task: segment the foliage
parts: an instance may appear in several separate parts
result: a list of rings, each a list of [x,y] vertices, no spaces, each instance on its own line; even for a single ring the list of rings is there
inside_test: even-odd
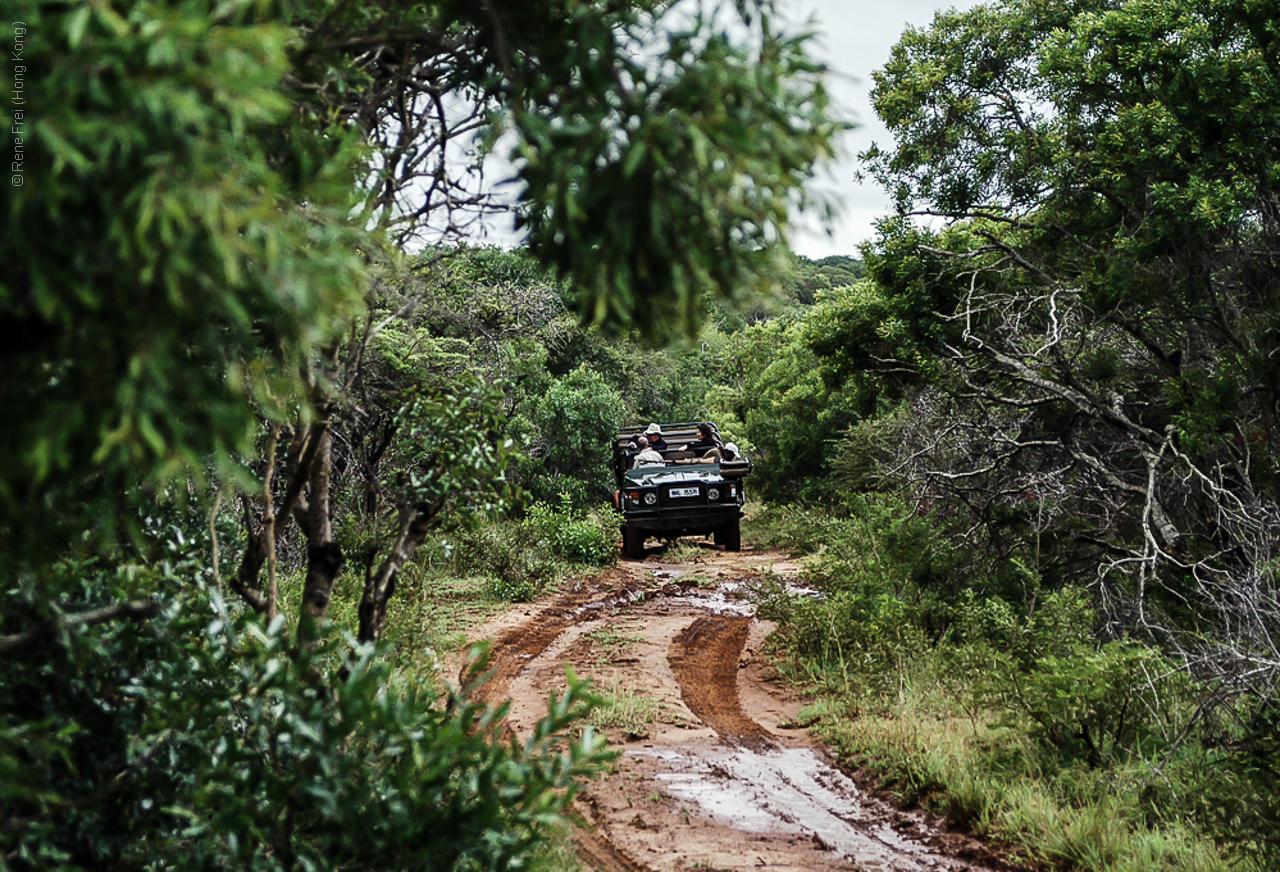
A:
[[[318,115],[360,125],[380,157],[369,164],[368,209],[400,242],[483,230],[486,217],[515,200],[533,254],[570,281],[570,297],[583,321],[624,331],[635,325],[650,334],[695,331],[706,293],[734,299],[750,288],[771,288],[787,258],[784,238],[796,210],[816,204],[827,218],[827,203],[813,204],[803,185],[834,152],[833,139],[849,125],[833,116],[823,84],[823,68],[806,55],[810,35],[782,30],[773,0],[723,2],[558,0],[497,0],[483,6],[441,1],[412,7],[380,0],[355,7],[297,3],[289,9],[302,37],[295,59],[299,101],[314,106]],[[485,184],[486,157],[499,148],[513,164],[519,188],[514,198]]]
[[[849,435],[859,428],[885,429],[879,422],[894,411],[930,370],[930,352],[905,326],[914,318],[926,317],[928,301],[901,301],[868,280],[816,288],[812,304],[748,327],[730,337],[717,356],[718,385],[707,395],[713,418],[741,427],[743,440],[752,448],[758,467],[752,478],[761,494],[770,499],[840,500],[844,494],[881,487],[871,452]],[[856,267],[835,274],[837,280],[860,272],[861,264]],[[814,269],[811,262],[796,271],[802,277]],[[829,280],[821,274],[813,282]]]
[[[828,504],[780,503],[765,503],[744,518],[743,527],[757,547],[782,550],[795,555],[811,555],[822,550],[826,543],[843,532],[847,520],[833,512]]]
[[[1187,676],[1219,682],[1197,720],[1249,723],[1257,701],[1274,693],[1280,606],[1270,569],[1277,553],[1275,484],[1280,468],[1274,429],[1280,241],[1274,206],[1280,181],[1275,155],[1279,80],[1275,10],[1266,4],[1201,0],[1050,3],[1010,1],[939,15],[930,28],[906,33],[877,81],[874,100],[896,143],[868,151],[869,171],[895,195],[901,212],[947,216],[949,224],[915,229],[904,218],[884,224],[880,241],[867,252],[868,271],[888,304],[880,332],[898,315],[902,349],[919,353],[910,370],[923,379],[903,396],[896,448],[881,466],[988,562],[986,576],[1018,561],[1049,587],[1090,584],[1102,646],[1078,665],[1135,706],[1143,699],[1123,689],[1126,673],[1141,671],[1119,640],[1138,640],[1176,659]],[[1072,672],[1066,663],[1044,664],[1050,685]],[[871,373],[879,364],[852,362]]]
[[[597,501],[613,490],[608,465],[611,457],[610,440],[620,424],[623,405],[622,396],[594,370],[581,366],[553,383],[532,409],[532,428],[539,438],[531,447],[539,466],[526,465],[527,487],[535,497],[546,499],[568,492],[575,504]]]
[[[865,276],[865,267],[857,258],[847,255],[834,255],[815,260],[799,256],[793,270],[788,273],[785,282],[789,297],[802,305],[811,305],[815,303],[820,292],[827,292],[856,284]]]
[[[603,326],[636,326],[651,333],[675,322],[691,334],[702,315],[703,291],[710,289],[730,298],[775,283],[786,262],[784,236],[794,210],[808,204],[803,188],[818,162],[833,155],[832,139],[845,125],[831,117],[819,67],[805,53],[806,36],[776,31],[771,2],[703,5],[673,3],[599,4],[573,1],[547,33],[519,27],[508,32],[513,62],[524,53],[536,58],[536,69],[518,69],[525,77],[510,120],[521,139],[515,151],[518,174],[535,206],[525,217],[532,252],[575,280],[577,303],[585,319]],[[554,54],[540,41],[549,35],[554,39]]]
[[[751,486],[767,499],[794,499],[802,494],[812,497],[830,495],[829,481],[823,476],[830,441],[848,421],[849,408],[846,398],[828,389],[817,372],[813,355],[803,342],[804,320],[786,316],[750,326],[731,338],[719,361],[720,385],[708,395],[709,416],[718,421],[725,436],[741,435],[740,448],[749,449],[755,465]]]
[[[1202,795],[1203,805],[1199,812],[1224,842],[1243,855],[1256,857],[1262,868],[1272,868],[1280,857],[1280,775],[1276,762],[1280,757],[1280,714],[1274,699],[1259,703],[1247,730],[1248,743],[1235,758],[1216,761],[1208,789]]]
[[[914,658],[948,623],[950,611],[946,558],[934,532],[891,496],[853,496],[839,514],[798,509],[774,510],[751,522],[753,537],[761,525],[778,525],[786,540],[817,546],[806,560],[807,576],[823,593],[816,598],[770,596],[765,612],[781,621],[780,638],[788,650],[815,664],[840,664],[840,668],[867,677],[880,675],[893,682],[903,664]]]
[[[574,509],[566,495],[562,494],[559,504],[554,507],[545,503],[536,504],[529,511],[526,522],[533,530],[537,541],[555,555],[576,563],[599,566],[615,563],[618,553],[617,532],[622,523],[617,511],[607,507],[600,509],[598,514],[589,517],[586,512]]]
[[[986,678],[976,682],[975,691],[994,710],[1008,712],[1010,717],[1030,719],[1029,735],[1049,741],[1068,760],[1083,760],[1094,766],[1136,757],[1149,759],[1168,750],[1169,737],[1183,727],[1190,708],[1185,703],[1192,685],[1174,663],[1151,648],[1118,640],[1101,643],[1045,638],[1054,634],[1043,629],[1055,622],[1059,598],[1048,595],[1026,623],[1021,641],[1034,647],[1051,642],[1050,650],[1013,652],[978,643],[961,655]],[[1061,598],[1076,605],[1075,598],[1069,594]],[[1091,617],[1091,610],[1081,609],[1083,615]],[[1051,613],[1048,619],[1041,618],[1042,611]]]
[[[1046,590],[1030,576],[1021,595],[1001,598],[981,589],[998,587],[965,575],[966,559],[951,560],[935,531],[910,516],[894,498],[875,494],[849,516],[795,506],[768,509],[751,520],[753,536],[798,537],[815,593],[801,595],[767,582],[756,588],[762,614],[780,623],[774,637],[787,671],[815,694],[810,716],[850,765],[871,767],[885,786],[1008,843],[1047,868],[1129,870],[1227,868],[1208,835],[1189,824],[1211,804],[1240,813],[1246,791],[1236,779],[1244,773],[1215,749],[1234,728],[1222,723],[1211,729],[1198,718],[1199,702],[1210,690],[1153,647],[1130,641],[1095,642],[1096,614],[1084,590]],[[1263,832],[1261,816],[1252,816],[1250,832]],[[1231,768],[1207,765],[1215,757]]]
[[[39,111],[6,101],[3,118],[6,154],[21,136],[22,168],[1,219],[0,324],[4,374],[0,394],[7,406],[27,410],[0,435],[8,462],[0,479],[0,540],[12,555],[71,527],[110,526],[143,486],[201,474],[207,462],[232,465],[248,446],[255,421],[251,405],[277,417],[304,389],[298,376],[313,350],[345,322],[364,284],[363,240],[346,219],[355,202],[350,167],[360,154],[349,136],[322,131],[291,112],[286,92],[289,33],[260,3],[160,0],[123,5],[43,4],[24,11],[24,90],[39,97]],[[5,65],[0,85],[13,92],[14,64]]]
[[[199,753],[191,762],[192,807],[171,809],[186,819],[196,865],[284,868],[295,863],[318,866],[353,860],[376,868],[504,868],[536,842],[538,828],[554,819],[572,791],[573,779],[587,772],[600,747],[589,735],[562,749],[550,737],[581,714],[580,692],[573,683],[526,745],[500,740],[501,713],[458,699],[447,710],[433,705],[433,693],[418,681],[388,683],[386,669],[360,662],[336,693],[336,706],[305,686],[311,664],[304,659],[290,665],[269,643],[260,656],[264,666],[239,668],[236,677],[241,705],[225,705],[225,713],[242,726],[230,735],[220,723],[192,745]]]
[[[576,358],[596,355],[636,382],[651,376],[648,407],[695,405],[700,382],[683,379],[683,363],[656,374],[652,356],[603,352],[600,339],[573,327],[566,301],[590,323],[659,333],[695,324],[706,292],[723,296],[776,279],[791,211],[838,130],[803,36],[775,31],[772,2],[733,3],[686,17],[687,4],[552,2],[357,4],[131,0],[40,5],[20,24],[26,63],[5,65],[0,86],[40,96],[39,112],[5,104],[5,148],[23,154],[5,217],[0,290],[0,397],[23,412],[1,439],[10,461],[0,479],[0,570],[10,579],[0,647],[11,660],[0,715],[0,770],[31,776],[5,785],[4,860],[36,867],[499,868],[519,865],[600,755],[591,736],[567,747],[556,736],[585,712],[576,683],[524,747],[502,736],[495,713],[390,672],[371,644],[346,656],[325,619],[352,549],[363,561],[358,640],[378,640],[401,572],[428,535],[511,504],[499,415],[518,409],[548,464],[521,472],[547,496],[576,488],[579,502],[606,489],[602,445],[624,408],[616,388]],[[456,294],[427,270],[408,278],[388,242],[440,227],[446,239],[495,203],[460,183],[499,142],[514,141],[532,253],[570,283],[535,281],[527,260],[482,252],[461,265],[471,307],[423,307]],[[228,549],[169,561],[139,529],[119,539],[108,536],[150,502],[164,503],[184,532],[239,516],[245,535]],[[606,526],[574,516],[546,548],[603,560]],[[267,628],[212,598],[214,618],[199,614],[210,577],[266,617]],[[278,616],[281,601],[298,605],[298,633]],[[495,372],[517,386],[501,396],[486,388]],[[335,687],[321,687],[319,676],[342,663]]]
[[[876,104],[898,140],[896,150],[869,152],[873,173],[896,193],[902,206],[963,218],[942,232],[915,231],[891,222],[869,260],[869,272],[909,318],[903,324],[916,344],[938,360],[933,386],[966,406],[926,401],[942,417],[958,414],[944,441],[925,432],[903,442],[917,459],[910,474],[924,480],[933,469],[968,470],[951,489],[991,516],[1013,501],[1016,488],[1043,507],[1052,529],[1076,519],[1091,532],[1075,541],[1105,542],[1122,560],[1098,552],[1054,554],[1061,561],[1106,560],[1108,587],[1126,600],[1136,583],[1157,608],[1175,608],[1160,597],[1189,564],[1204,573],[1254,577],[1273,551],[1266,529],[1277,508],[1265,495],[1277,473],[1270,435],[1274,297],[1277,245],[1271,204],[1279,177],[1271,159],[1275,47],[1261,9],[1220,2],[1040,4],[1014,1],[940,16],[930,30],[907,33],[877,81]],[[1212,603],[1225,597],[1214,582],[1196,597]],[[1010,525],[1012,536],[1034,535],[1031,524]],[[939,496],[949,488],[935,475]]]
[[[524,745],[501,736],[501,713],[458,696],[447,703],[425,679],[395,673],[367,647],[356,654],[348,678],[330,687],[318,679],[339,652],[333,646],[297,653],[277,631],[222,614],[219,603],[194,587],[188,595],[163,600],[163,615],[138,629],[125,623],[70,631],[36,641],[13,656],[5,675],[0,714],[0,766],[23,777],[5,780],[4,861],[22,868],[90,869],[145,861],[176,869],[329,867],[335,863],[357,863],[364,868],[505,868],[538,841],[572,795],[576,781],[602,761],[599,742],[587,731],[578,741],[563,741],[561,733],[586,711],[587,699],[575,681]],[[113,569],[67,565],[62,569],[69,609],[85,596],[107,600],[155,582],[154,574],[135,564]],[[9,593],[6,613],[29,614],[32,605]]]
[[[463,525],[504,512],[513,502],[512,488],[505,472],[514,460],[515,446],[499,435],[500,393],[495,388],[464,376],[449,390],[401,398],[392,425],[400,434],[380,462],[384,487],[397,493],[397,501],[431,505],[435,514],[445,516],[451,525]]]
[[[455,573],[484,575],[489,595],[505,601],[530,601],[556,580],[574,571],[613,564],[618,559],[618,532],[621,522],[613,508],[603,506],[591,511],[576,508],[565,494],[556,506],[537,502],[522,519],[496,520],[472,530],[458,531],[447,566]]]
[[[1143,744],[1157,743],[1154,750],[1161,750],[1172,722],[1165,716],[1170,697],[1181,696],[1178,679],[1184,677],[1173,663],[1163,660],[1157,652],[1143,646],[1114,641],[1098,646],[1081,646],[1060,656],[1047,656],[1036,662],[1025,686],[1010,688],[1023,708],[1053,744],[1069,749],[1078,743],[1086,759],[1095,764],[1115,754],[1141,754]]]

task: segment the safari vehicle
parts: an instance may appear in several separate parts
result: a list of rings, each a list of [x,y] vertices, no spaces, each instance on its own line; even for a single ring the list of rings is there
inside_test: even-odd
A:
[[[622,427],[613,439],[612,462],[616,480],[618,507],[625,519],[622,529],[623,555],[630,559],[643,559],[645,540],[651,536],[672,539],[688,535],[712,535],[716,544],[731,552],[741,550],[740,521],[744,499],[743,480],[752,468],[751,462],[743,457],[727,460],[679,449],[698,438],[696,422],[663,425],[662,432],[669,448],[662,452],[663,461],[632,468],[637,452],[632,443],[646,431],[643,426]]]

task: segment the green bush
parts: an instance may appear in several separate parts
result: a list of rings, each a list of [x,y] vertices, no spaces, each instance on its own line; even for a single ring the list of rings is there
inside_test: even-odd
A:
[[[841,591],[825,599],[806,599],[795,602],[783,634],[793,654],[823,663],[836,664],[848,675],[857,676],[869,685],[879,686],[882,679],[896,681],[897,671],[926,647],[926,640],[919,626],[919,616],[912,607],[889,591],[868,589],[860,591]]]
[[[458,531],[452,554],[452,570],[461,575],[482,575],[487,578],[486,589],[495,598],[513,602],[529,601],[545,590],[561,571],[561,562],[548,552],[537,547],[526,525],[510,520],[499,520],[470,530]]]
[[[748,531],[750,540],[759,548],[780,549],[799,556],[817,553],[829,542],[840,536],[845,525],[845,520],[839,517],[827,506],[812,506],[796,504],[766,503],[753,512],[744,522],[744,530]]]
[[[1090,604],[1088,592],[1079,588],[1067,588],[1060,591],[1044,592],[1019,608],[1006,600],[991,596],[982,596],[973,590],[966,591],[956,607],[955,638],[958,642],[1002,652],[1015,660],[1020,671],[1028,669],[1041,657],[1067,655],[1094,640],[1095,614]]]
[[[1266,869],[1280,868],[1280,701],[1271,700],[1260,703],[1250,719],[1234,754],[1224,749],[1215,751],[1207,788],[1201,796],[1200,816],[1230,849]]]
[[[617,512],[605,506],[592,513],[574,508],[568,494],[561,494],[558,506],[541,503],[534,505],[529,511],[526,522],[532,529],[535,540],[554,555],[576,563],[600,566],[616,563],[618,553],[618,530],[622,522]]]
[[[1182,673],[1153,649],[1134,643],[1114,641],[1099,645],[1077,644],[1060,653],[1045,654],[1025,669],[1013,658],[1003,654],[992,657],[984,686],[988,703],[1031,720],[1030,734],[1047,740],[1069,760],[1082,759],[1095,766],[1114,759],[1122,760],[1166,746],[1169,730],[1177,724],[1187,694]]]
[[[545,500],[569,492],[578,506],[598,500],[611,492],[613,487],[609,469],[611,455],[610,440],[619,425],[619,417],[624,406],[621,394],[595,370],[583,365],[553,382],[546,392],[532,404],[531,423],[535,436],[532,452],[534,456],[520,471],[528,491],[536,498]]]
[[[128,868],[277,870],[331,868],[461,870],[510,868],[521,864],[561,816],[579,781],[605,759],[590,730],[574,741],[565,732],[588,712],[589,699],[574,680],[525,744],[510,742],[501,728],[502,713],[457,696],[447,699],[428,680],[395,672],[371,649],[348,658],[345,645],[334,642],[313,651],[296,649],[279,629],[231,615],[194,585],[183,596],[161,600],[162,612],[141,624],[118,620],[91,627],[56,617],[154,588],[160,573],[140,566],[64,565],[57,580],[65,595],[50,601],[21,585],[5,594],[4,631],[52,619],[60,628],[12,650],[0,684],[0,796],[6,815],[0,830],[0,866],[26,870]],[[325,678],[336,663],[347,662],[349,674],[335,682]]]
[[[588,567],[606,566],[616,562],[618,555],[618,528],[621,522],[611,508],[605,506],[591,513],[574,507],[571,497],[563,493],[557,506],[539,502],[530,508],[525,518],[496,520],[469,530],[457,530],[451,553],[451,570],[462,575],[482,575],[487,578],[486,589],[494,598],[513,602],[528,601],[540,594],[558,577]],[[429,546],[426,553],[435,553],[436,549]]]

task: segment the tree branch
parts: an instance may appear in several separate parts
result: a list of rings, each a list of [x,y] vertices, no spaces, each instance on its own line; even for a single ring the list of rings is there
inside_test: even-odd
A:
[[[138,600],[75,614],[64,615],[33,627],[20,633],[0,637],[0,654],[6,654],[41,638],[56,634],[60,628],[76,625],[92,626],[122,618],[142,619],[152,617],[161,610],[161,604],[152,600]]]

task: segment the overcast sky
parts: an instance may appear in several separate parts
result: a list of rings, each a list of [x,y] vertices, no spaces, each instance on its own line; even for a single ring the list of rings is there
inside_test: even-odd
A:
[[[870,105],[871,73],[886,64],[891,49],[907,26],[927,27],[938,9],[968,8],[977,4],[977,0],[893,0],[884,3],[867,0],[783,0],[778,8],[789,11],[788,19],[797,25],[811,19],[819,38],[812,46],[814,55],[832,69],[827,88],[834,101],[853,117],[860,126],[844,137],[844,159],[835,167],[831,177],[819,180],[821,189],[834,192],[842,210],[830,237],[816,232],[797,232],[792,239],[793,248],[800,254],[814,259],[836,254],[857,256],[857,245],[872,236],[874,220],[890,211],[889,197],[874,183],[856,184],[852,179],[857,166],[856,155],[875,142],[888,146],[892,142]]]

